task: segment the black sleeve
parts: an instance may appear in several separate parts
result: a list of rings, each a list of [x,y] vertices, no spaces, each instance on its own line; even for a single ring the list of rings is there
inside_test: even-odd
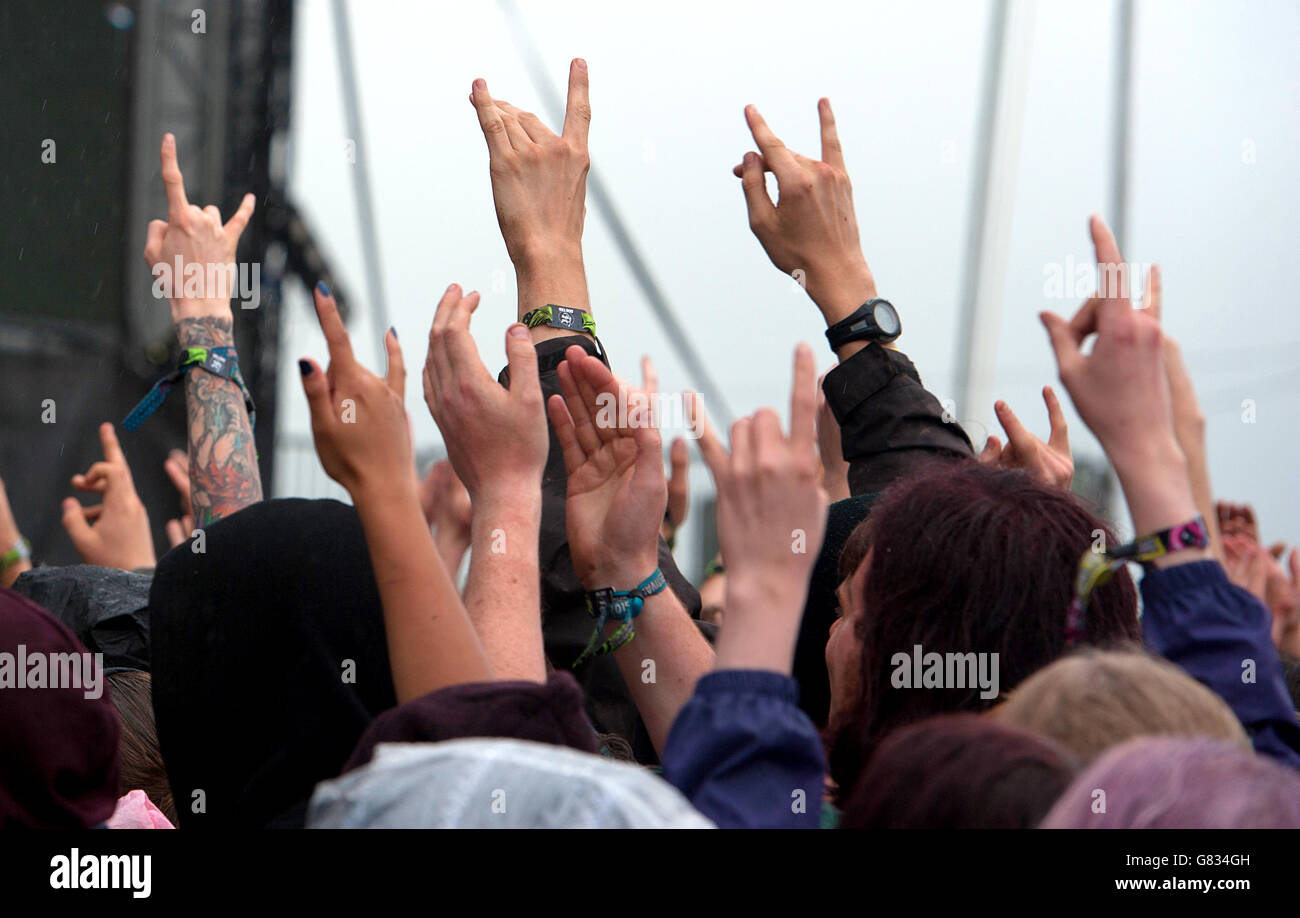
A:
[[[827,374],[822,387],[832,412],[840,425],[843,456],[849,464],[849,486],[853,496],[881,492],[891,481],[915,467],[919,460],[938,458],[966,459],[973,455],[970,440],[957,422],[944,422],[944,411],[937,398],[925,389],[912,362],[901,352],[871,343]]]

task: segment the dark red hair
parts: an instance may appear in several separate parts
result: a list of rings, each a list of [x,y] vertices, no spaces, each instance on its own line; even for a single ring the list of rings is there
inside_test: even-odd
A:
[[[836,731],[831,750],[831,772],[845,794],[876,747],[891,730],[943,712],[985,710],[998,700],[981,698],[981,688],[893,688],[891,658],[921,645],[925,653],[998,654],[999,689],[1004,693],[1066,650],[1066,618],[1079,558],[1101,533],[1110,545],[1117,544],[1113,530],[1073,495],[1038,483],[1024,473],[967,462],[927,466],[891,486],[876,503],[867,523],[871,548],[860,619],[862,696],[852,717]],[[1102,646],[1140,640],[1135,587],[1124,570],[1092,594],[1087,621],[1089,643]]]
[[[1035,828],[1069,786],[1081,764],[1074,755],[1050,739],[969,712],[934,717],[892,732],[880,745],[853,789],[839,825],[844,828]]]

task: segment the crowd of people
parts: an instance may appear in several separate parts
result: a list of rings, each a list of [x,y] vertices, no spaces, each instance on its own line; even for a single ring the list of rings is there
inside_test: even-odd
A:
[[[789,150],[752,105],[743,111],[756,146],[736,167],[753,233],[780,272],[801,277],[838,363],[819,380],[812,347],[793,343],[788,423],[768,407],[733,423],[724,441],[697,398],[687,396],[691,433],[715,483],[718,556],[694,585],[673,561],[673,536],[687,514],[685,441],[665,447],[655,414],[653,368],[634,386],[598,340],[582,255],[590,114],[586,63],[570,64],[566,118],[559,133],[474,80],[470,100],[486,142],[497,219],[518,278],[518,319],[503,329],[507,365],[494,377],[469,330],[481,297],[451,283],[436,304],[419,382],[448,457],[420,475],[408,423],[406,354],[390,329],[382,375],[359,362],[327,284],[313,292],[329,358],[298,361],[321,465],[353,501],[264,499],[227,287],[177,285],[169,302],[182,354],[188,444],[165,462],[182,501],[160,558],[114,425],[99,428],[104,458],[70,483],[102,502],[63,501],[62,523],[85,564],[37,567],[0,489],[0,827],[1300,827],[1300,552],[1264,543],[1251,507],[1215,501],[1208,473],[1205,422],[1178,346],[1162,328],[1160,270],[1153,268],[1135,304],[1127,266],[1105,222],[1091,218],[1099,287],[1072,317],[1040,314],[1064,390],[1114,466],[1138,538],[1128,543],[1071,487],[1074,470],[1064,412],[1052,387],[1043,388],[1051,429],[1041,440],[1001,401],[995,409],[1005,433],[976,449],[900,348],[900,309],[881,298],[863,250],[831,103],[819,100],[820,157]],[[147,264],[230,267],[256,201],[248,195],[232,219],[188,201],[173,136],[160,149],[168,217],[148,225]],[[79,659],[102,661],[102,678],[66,679]]]

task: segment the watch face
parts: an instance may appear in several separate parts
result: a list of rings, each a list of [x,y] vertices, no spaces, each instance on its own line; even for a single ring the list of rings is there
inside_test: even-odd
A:
[[[875,322],[885,336],[893,337],[898,335],[901,331],[901,323],[895,308],[887,301],[881,300],[876,303],[873,310],[873,315]]]

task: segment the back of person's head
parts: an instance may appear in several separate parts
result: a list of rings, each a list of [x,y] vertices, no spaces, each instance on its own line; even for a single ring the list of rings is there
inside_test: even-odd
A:
[[[151,678],[149,673],[136,670],[121,670],[108,675],[111,700],[121,722],[120,761],[120,796],[126,796],[131,790],[142,790],[174,825],[177,820],[170,787],[158,743],[152,700]]]
[[[980,715],[961,713],[931,718],[893,732],[879,745],[849,797],[840,822],[842,828],[1031,828],[1036,827],[1074,777],[1078,759],[1056,743],[1032,733],[998,723]]]
[[[929,465],[893,485],[874,505],[869,521],[870,551],[861,596],[861,698],[833,740],[831,771],[840,787],[850,786],[878,743],[894,729],[943,712],[984,710],[997,703],[996,693],[968,679],[959,687],[894,686],[896,655],[961,654],[963,659],[977,659],[996,676],[999,692],[1008,690],[1065,652],[1067,615],[1080,556],[1102,535],[1112,545],[1116,538],[1109,526],[1069,493],[1036,482],[1022,471],[996,469],[973,462]],[[1093,592],[1087,618],[1087,642],[1101,646],[1139,639],[1135,588],[1126,570]]]
[[[203,553],[184,542],[159,560],[151,590],[153,699],[158,738],[181,828],[301,826],[314,784],[337,775],[374,717],[396,705],[380,600],[360,522],[353,508],[332,500],[278,499],[258,502],[206,528]]]
[[[1079,775],[1044,819],[1042,828],[1300,828],[1300,776],[1293,770],[1231,744],[1202,739],[1148,737],[1132,740],[1107,751]]]
[[[0,588],[0,828],[89,828],[104,824],[114,812],[118,797],[118,757],[119,723],[103,687],[101,667],[66,626],[33,602],[8,589]]]
[[[1220,697],[1174,665],[1139,650],[1105,651],[1090,649],[1057,660],[1022,682],[1005,702],[990,712],[995,719],[1053,738],[1088,762],[1109,748],[1141,735],[1158,735],[1207,738],[1233,743],[1245,750],[1251,749],[1248,737],[1234,713]]]

